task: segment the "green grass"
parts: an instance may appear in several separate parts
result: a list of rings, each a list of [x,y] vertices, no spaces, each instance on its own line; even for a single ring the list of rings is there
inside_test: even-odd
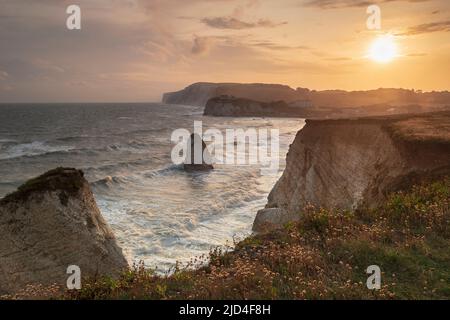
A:
[[[36,178],[29,180],[17,189],[18,190],[6,196],[2,199],[0,199],[0,204],[15,203],[26,201],[30,195],[41,192],[52,191],[58,191],[61,203],[67,205],[68,198],[69,196],[77,193],[82,188],[85,181],[83,177],[84,175],[82,171],[70,168],[66,168],[58,167],[58,168],[51,170]]]
[[[187,266],[177,266],[170,275],[160,276],[138,264],[128,270],[118,279],[103,278],[84,281],[82,290],[67,292],[55,298],[74,299],[450,299],[450,178],[443,178],[439,181],[413,187],[410,191],[392,194],[383,206],[375,210],[360,210],[356,212],[330,211],[308,207],[303,211],[299,222],[286,224],[285,228],[268,233],[252,236],[236,244],[234,251],[213,250],[209,256],[200,257]],[[366,270],[369,265],[378,265],[382,272],[382,289],[373,291],[366,288]]]

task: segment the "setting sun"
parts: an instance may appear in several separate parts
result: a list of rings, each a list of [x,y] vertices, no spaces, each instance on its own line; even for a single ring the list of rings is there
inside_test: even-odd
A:
[[[379,63],[388,63],[398,56],[397,47],[393,36],[389,35],[385,35],[381,36],[374,40],[369,50],[369,58]]]

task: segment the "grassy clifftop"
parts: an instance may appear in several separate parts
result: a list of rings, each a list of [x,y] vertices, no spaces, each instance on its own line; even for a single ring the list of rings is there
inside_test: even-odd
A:
[[[193,271],[179,268],[170,276],[160,277],[138,265],[124,273],[120,279],[114,280],[106,277],[84,284],[81,291],[68,293],[63,297],[73,299],[372,299],[450,299],[450,178],[443,178],[438,181],[413,187],[410,191],[392,194],[383,206],[375,210],[364,210],[356,212],[332,211],[310,208],[305,208],[301,222],[288,224],[281,230],[248,238],[238,244],[233,252],[223,253],[219,250],[211,251],[209,265]],[[375,291],[366,288],[366,267],[377,264],[382,270],[382,289]],[[208,257],[201,257],[193,261],[193,266],[198,265]]]
[[[393,136],[407,141],[418,142],[439,143],[448,147],[450,144],[450,112],[446,111],[406,117],[399,117],[398,121],[393,121],[389,128]]]
[[[13,202],[21,202],[27,200],[31,194],[55,191],[64,192],[68,194],[75,194],[82,188],[85,181],[83,171],[70,168],[66,168],[58,167],[58,168],[51,170],[36,178],[28,180],[27,182],[18,188],[18,190],[6,196],[2,199],[0,199],[0,205],[1,205]]]
[[[450,111],[440,111],[436,112],[420,113],[414,114],[410,113],[379,116],[360,117],[331,119],[307,119],[306,123],[334,125],[338,124],[346,126],[354,124],[379,124],[384,126],[393,137],[401,141],[420,142],[426,142],[431,143],[436,142],[448,145],[450,142]]]

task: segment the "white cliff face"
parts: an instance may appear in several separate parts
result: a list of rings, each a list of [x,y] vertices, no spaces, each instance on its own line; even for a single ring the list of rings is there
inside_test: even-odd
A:
[[[415,112],[423,112],[432,111],[431,107],[436,111],[450,104],[450,91],[421,93],[413,90],[397,89],[382,89],[363,91],[328,90],[322,91],[311,90],[304,88],[293,89],[286,85],[254,83],[245,84],[233,83],[211,83],[201,82],[192,84],[182,90],[164,94],[162,99],[163,103],[202,106],[210,99],[217,96],[226,95],[264,102],[283,101],[295,105],[302,101],[300,105],[306,107],[310,106],[336,109],[361,107],[360,114],[367,115]]]
[[[217,97],[223,95],[233,96],[238,98],[242,98],[264,102],[281,101],[294,101],[301,98],[295,90],[287,86],[272,84],[248,84],[226,83],[195,83],[182,90],[176,92],[166,93],[163,95],[162,102],[168,104],[176,104],[198,106],[204,107],[211,98]]]
[[[191,85],[180,91],[168,93],[163,94],[162,103],[169,104],[185,105],[196,106],[205,106],[207,101],[212,97],[216,96],[216,92],[219,84],[205,83],[200,83]]]
[[[266,228],[278,227],[289,221],[300,219],[303,208],[309,204],[319,207],[352,210],[362,206],[375,207],[391,192],[411,184],[416,179],[450,172],[450,143],[424,139],[425,135],[409,141],[404,135],[396,137],[393,131],[405,125],[409,121],[402,118],[339,120],[307,121],[306,125],[297,135],[287,155],[287,163],[285,171],[270,193],[266,208],[272,208],[273,215],[265,209],[260,211],[255,219],[254,230],[260,231]],[[434,120],[436,127],[443,128],[438,117]],[[450,117],[448,113],[442,122],[447,122]],[[407,130],[417,130],[417,127],[412,127]]]
[[[204,110],[204,115],[209,116],[227,116],[240,117],[245,116],[249,117],[253,116],[260,117],[262,116],[267,117],[299,117],[303,118],[308,114],[304,112],[308,108],[294,108],[289,106],[286,102],[282,101],[263,102],[242,98],[237,98],[229,96],[219,96],[208,100]]]
[[[205,107],[204,115],[217,116],[245,116],[262,115],[269,116],[277,111],[277,107],[272,107],[268,104],[260,102],[250,100],[238,99],[229,99],[213,98],[208,101]]]
[[[64,288],[68,277],[66,273],[68,265],[78,265],[81,269],[82,278],[106,275],[114,276],[123,269],[127,267],[127,263],[120,249],[110,228],[102,217],[88,184],[80,171],[72,169],[57,169],[36,179],[29,185],[0,201],[0,293],[15,293],[30,284],[38,284],[47,285],[56,284]]]

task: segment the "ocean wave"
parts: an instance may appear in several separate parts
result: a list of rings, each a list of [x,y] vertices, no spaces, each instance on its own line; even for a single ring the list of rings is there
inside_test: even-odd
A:
[[[175,172],[179,172],[183,171],[183,165],[178,165],[172,164],[170,166],[158,169],[148,172],[147,172],[142,175],[146,178],[152,178],[166,175],[171,174]]]
[[[149,144],[143,142],[135,141],[131,141],[125,144],[118,143],[120,144],[111,144],[106,147],[106,151],[111,151],[140,152],[148,152],[150,147]],[[155,147],[155,143],[154,145],[153,143],[151,147]]]
[[[109,137],[106,135],[99,135],[101,136],[96,135],[83,134],[79,135],[62,137],[55,138],[54,141],[65,142],[76,142],[88,139],[105,139]]]
[[[90,183],[91,186],[95,188],[98,187],[109,188],[114,185],[117,185],[122,184],[126,182],[123,178],[115,176],[108,176],[104,178]]]
[[[4,149],[8,148],[8,146],[15,143],[17,141],[10,139],[0,139],[0,152],[3,148]]]
[[[112,135],[117,136],[121,136],[133,134],[141,134],[158,133],[163,132],[169,130],[169,129],[164,127],[164,128],[146,129],[131,130],[131,131],[120,132],[112,134]]]
[[[114,186],[120,186],[129,183],[142,183],[144,179],[149,179],[163,176],[171,174],[178,171],[182,172],[182,165],[170,165],[170,166],[146,172],[139,174],[133,174],[131,169],[129,175],[111,176],[107,176],[104,178],[91,182],[90,185],[95,188],[110,188]],[[117,168],[118,165],[122,167],[130,165],[125,163],[121,163],[121,164],[111,165]]]
[[[5,149],[0,155],[0,160],[4,160],[25,157],[39,156],[49,154],[60,152],[67,152],[75,149],[71,146],[67,146],[63,145],[59,146],[53,146],[41,141],[35,141],[28,143],[24,143],[11,146]]]
[[[117,152],[140,153],[147,153],[150,149],[163,144],[153,143],[150,145],[146,143],[142,142],[134,141],[126,143],[115,143],[104,146],[96,147],[73,148],[67,151],[76,152],[88,153],[96,154],[94,153],[111,152]],[[71,141],[75,142],[76,138],[75,137],[71,138],[67,138],[59,139],[57,140],[67,142]]]
[[[80,168],[87,173],[91,174],[96,174],[100,173],[113,172],[117,170],[129,169],[131,173],[136,167],[144,167],[150,165],[154,163],[155,157],[150,157],[143,159],[126,161],[107,164],[102,164],[97,166],[85,167]]]
[[[183,116],[202,116],[204,112],[203,110],[199,111],[194,111],[187,113],[181,115]]]

